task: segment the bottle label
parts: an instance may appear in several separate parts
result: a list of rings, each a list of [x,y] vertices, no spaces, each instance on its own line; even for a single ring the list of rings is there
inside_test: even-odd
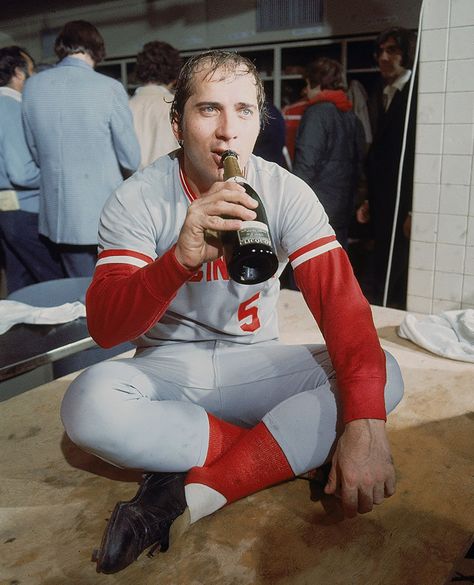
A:
[[[250,244],[262,244],[271,247],[271,241],[268,228],[265,223],[257,221],[244,221],[241,229],[237,231],[237,233],[240,245],[243,246]]]

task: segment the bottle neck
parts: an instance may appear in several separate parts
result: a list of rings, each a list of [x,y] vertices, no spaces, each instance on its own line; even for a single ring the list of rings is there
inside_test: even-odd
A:
[[[227,180],[233,177],[240,177],[244,178],[244,174],[240,168],[237,157],[229,154],[223,158],[224,176],[224,180]]]

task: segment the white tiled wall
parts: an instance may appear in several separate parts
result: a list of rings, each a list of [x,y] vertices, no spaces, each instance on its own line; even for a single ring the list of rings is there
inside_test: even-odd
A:
[[[474,45],[474,0],[424,0],[421,33],[415,178],[407,307],[409,311],[436,313],[449,309],[474,308]]]

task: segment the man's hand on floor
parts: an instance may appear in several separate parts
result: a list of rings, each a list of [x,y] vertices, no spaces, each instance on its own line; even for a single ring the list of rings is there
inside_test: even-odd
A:
[[[384,421],[375,419],[360,419],[347,423],[344,431],[339,439],[333,459],[328,482],[325,488],[325,493],[336,495],[341,498],[345,516],[353,517],[360,513],[366,513],[372,510],[374,504],[381,504],[385,497],[390,497],[395,491],[395,473]]]

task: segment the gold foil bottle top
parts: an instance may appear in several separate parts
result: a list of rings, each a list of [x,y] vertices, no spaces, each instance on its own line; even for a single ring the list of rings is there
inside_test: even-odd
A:
[[[242,177],[244,176],[240,168],[238,161],[238,154],[231,150],[227,150],[221,155],[221,159],[224,167],[224,180],[237,176]]]

